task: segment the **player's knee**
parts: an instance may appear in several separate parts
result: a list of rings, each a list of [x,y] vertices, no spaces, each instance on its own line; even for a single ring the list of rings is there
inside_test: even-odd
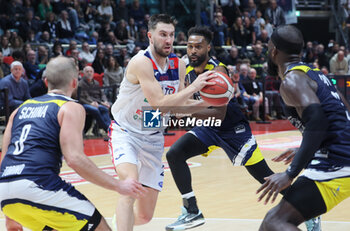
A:
[[[22,225],[15,221],[11,219],[6,217],[6,227],[7,231],[22,231],[23,229]]]
[[[262,223],[261,226],[262,229],[260,230],[270,230],[274,229],[271,227],[275,227],[278,223],[279,224],[277,215],[274,210],[275,209],[273,209],[269,211],[264,218]]]
[[[139,213],[138,217],[137,221],[138,219],[137,225],[143,225],[148,223],[152,220],[152,216],[154,215],[150,214],[140,214]]]
[[[179,158],[181,154],[177,149],[178,148],[171,147],[167,153],[166,154],[167,162],[170,163],[175,163]]]

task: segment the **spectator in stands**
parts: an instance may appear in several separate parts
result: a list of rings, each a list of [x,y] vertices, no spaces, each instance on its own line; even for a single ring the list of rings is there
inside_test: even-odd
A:
[[[242,19],[241,17],[237,17],[234,24],[232,25],[231,29],[231,33],[230,37],[231,41],[231,45],[240,46],[243,48],[245,48],[246,44],[245,37],[246,39],[246,32],[244,28]]]
[[[234,65],[232,66],[236,65],[237,61],[239,58],[239,52],[237,47],[235,46],[231,46],[231,48],[228,55],[224,57],[224,59],[223,63],[225,63],[227,65]]]
[[[250,113],[248,106],[243,99],[243,95],[240,93],[242,93],[240,89],[243,88],[239,85],[241,85],[241,82],[238,80],[240,79],[239,74],[233,65],[228,65],[227,67],[229,71],[230,76],[233,82],[234,90],[234,95],[237,100],[238,103],[242,112],[248,117]]]
[[[249,17],[245,17],[244,20],[245,37],[246,45],[248,45],[255,44],[256,40],[256,34],[254,28],[255,27],[251,24],[250,19]]]
[[[22,50],[23,45],[23,41],[21,37],[19,36],[15,36],[17,37],[12,37],[11,40],[10,45],[11,43],[11,46],[12,52],[16,50]]]
[[[281,79],[277,76],[272,76],[267,74],[267,63],[264,63],[264,67],[263,78],[265,78],[265,94],[268,99],[270,108],[269,106],[270,115],[272,116],[272,112],[275,111],[276,113],[276,118],[279,119],[286,119],[283,112],[283,108],[282,101],[279,91],[281,83]]]
[[[69,46],[65,53],[66,56],[71,56],[72,49],[73,50],[77,49],[77,42],[74,40],[70,40],[69,42]]]
[[[67,19],[70,23],[70,28],[71,26],[72,31],[76,31],[79,27],[79,19],[76,10],[73,8],[74,6],[73,0],[62,0],[58,2],[56,2],[56,3],[53,9],[53,10],[57,15],[63,12],[64,10],[67,14]]]
[[[26,42],[27,43],[24,43],[22,50],[22,51],[26,57],[27,52],[30,50],[32,50],[32,47],[30,43]]]
[[[239,72],[240,80],[243,84],[248,78],[249,66],[242,61],[242,63],[239,68]]]
[[[14,61],[11,65],[11,74],[8,75],[1,79],[0,84],[0,89],[8,88],[9,91],[8,96],[8,101],[10,110],[10,114],[13,111],[26,100],[30,98],[31,98],[29,91],[29,87],[27,81],[22,77],[23,75],[23,67],[22,63],[18,61]],[[1,101],[0,99],[0,104],[4,105],[3,104],[3,97]]]
[[[45,45],[40,45],[39,47],[38,45],[37,53],[36,64],[37,62],[41,70],[40,65],[42,65],[42,67],[46,65],[47,64],[49,60],[49,56],[48,47],[44,46]]]
[[[279,6],[277,5],[277,1],[275,0],[270,0],[270,6],[266,9],[265,14],[265,15],[269,20],[269,21],[274,27],[278,27],[280,25],[284,25],[286,22],[284,13],[283,9]]]
[[[129,11],[129,17],[135,18],[134,19],[137,25],[139,25],[143,24],[145,13],[142,7],[140,7],[140,5],[139,0],[133,0],[132,4]]]
[[[127,44],[129,37],[128,38],[127,24],[125,20],[121,19],[116,28],[114,31],[114,33],[116,37],[118,43],[123,45]]]
[[[86,8],[84,12],[84,21],[86,22],[89,27],[90,31],[96,31],[100,29],[101,25],[98,23],[97,23],[95,19],[97,19],[98,15],[98,12],[95,6],[90,3],[92,2],[90,2],[86,4]]]
[[[249,14],[249,17],[256,17],[257,8],[255,3],[254,0],[248,0],[248,8],[247,6],[246,10]]]
[[[143,48],[143,50],[147,48],[149,44],[149,42],[147,34],[147,28],[143,27],[141,27],[139,31],[139,38],[135,43],[135,45],[141,47],[142,50]]]
[[[215,19],[211,26],[211,29],[213,33],[213,45],[216,46],[221,46],[225,45],[226,40],[227,36],[227,31],[228,27],[226,23],[223,22],[223,16],[221,12],[216,12],[215,17]]]
[[[102,0],[100,5],[99,5],[97,9],[100,17],[104,19],[101,20],[106,20],[110,22],[114,21],[113,20],[113,9],[111,5],[110,0]]]
[[[259,44],[255,44],[257,45],[253,46],[254,53],[253,54],[250,58],[251,62],[251,67],[255,69],[257,73],[257,77],[259,78],[262,77],[263,71],[263,64],[265,63],[267,59],[266,55],[262,53],[263,49],[261,45]]]
[[[36,53],[34,50],[30,50],[27,54],[27,60],[24,64],[23,66],[25,70],[25,73],[27,77],[29,85],[31,85],[37,78],[39,71],[40,73],[40,69],[39,67],[37,62],[36,64]]]
[[[106,65],[106,69],[104,73],[103,81],[103,85],[106,86],[108,86],[119,85],[117,88],[117,94],[118,96],[119,88],[119,87],[124,75],[123,69],[116,60],[116,58],[112,56],[109,56],[107,59]]]
[[[131,58],[126,48],[122,48],[120,49],[120,53],[117,57],[117,60],[121,66],[124,65],[125,61],[126,60]]]
[[[105,61],[104,62],[105,58],[104,60],[105,56],[105,53],[103,49],[98,49],[94,60],[92,64],[92,66],[94,70],[94,72],[99,74],[103,73],[105,69],[104,65]]]
[[[45,31],[43,31],[39,39],[39,43],[48,45],[52,43],[52,41],[51,41],[49,32]]]
[[[86,41],[91,45],[96,45],[99,40],[99,36],[98,32],[94,31],[92,32],[90,38]]]
[[[259,110],[260,105],[262,105],[263,100],[263,96],[261,87],[256,79],[256,71],[254,68],[250,68],[249,71],[248,78],[243,82],[242,83],[244,87],[245,91],[244,96],[249,99],[248,100],[249,103],[252,104],[253,114],[253,119],[257,121],[261,120]],[[268,115],[269,111],[268,102],[267,98],[265,98],[265,119],[269,120],[274,119]]]
[[[42,21],[43,20],[45,19],[47,14],[52,12],[53,9],[51,4],[50,1],[51,0],[41,0],[39,4],[38,5],[38,15]]]
[[[126,22],[129,18],[129,14],[128,10],[129,12],[126,2],[126,0],[120,0],[118,6],[116,8],[116,14],[115,14],[117,18],[116,17],[116,21],[121,21],[119,20],[124,19]],[[130,18],[132,18],[131,16]]]
[[[53,45],[52,50],[51,59],[52,57],[56,57],[62,55],[63,55],[63,48],[60,42],[58,41],[56,41]]]
[[[83,71],[84,74],[82,79],[79,82],[79,86],[81,90],[80,92],[79,101],[83,106],[88,114],[93,116],[96,120],[97,123],[106,133],[111,121],[109,114],[110,103],[108,102],[106,97],[102,90],[99,87],[99,83],[93,79],[94,74],[94,70],[91,66],[86,66]]]
[[[327,76],[329,73],[328,68],[324,66],[322,67],[321,68],[321,72],[325,75]]]
[[[340,51],[331,58],[330,63],[330,73],[337,75],[344,75],[348,73],[349,69],[349,65],[347,60],[344,56],[344,52],[340,50]]]
[[[265,28],[265,21],[262,16],[262,14],[260,10],[257,10],[256,13],[256,19],[253,25],[255,29],[257,39],[258,38],[260,38],[262,30]]]
[[[17,50],[13,52],[12,55],[14,61],[18,61],[22,63],[24,63],[26,55],[25,55],[23,51],[21,51]]]
[[[73,39],[75,34],[74,30],[73,30],[69,20],[68,19],[68,15],[67,11],[63,10],[61,13],[61,17],[57,24],[57,36],[59,39],[61,43],[68,43]]]
[[[312,48],[307,48],[302,58],[302,61],[306,63],[311,65],[314,61],[315,63],[315,56]]]
[[[42,26],[42,30],[43,32],[47,31],[49,33],[50,37],[50,41],[52,42],[56,39],[57,35],[57,28],[56,17],[54,13],[53,12],[49,12],[46,16],[46,19]]]
[[[105,60],[108,60],[106,59],[110,56],[116,56],[117,54],[117,50],[115,50],[112,44],[107,44],[105,47],[105,58],[106,56]]]
[[[12,50],[9,44],[9,38],[5,35],[4,34],[1,38],[1,51],[4,57],[5,56],[10,56],[12,54]]]
[[[128,22],[127,28],[129,40],[130,39],[134,41],[136,41],[138,38],[138,28],[136,24],[135,25],[135,20],[131,17]]]
[[[111,28],[110,22],[106,21],[101,24],[101,27],[98,32],[100,40],[101,42],[102,40],[105,44],[108,40],[108,36],[109,32],[114,31]]]
[[[186,45],[187,43],[187,38],[184,32],[183,31],[179,31],[176,37],[175,44],[176,45]]]
[[[9,75],[10,73],[10,66],[6,63],[3,62],[3,55],[1,51],[0,54],[0,79],[1,79],[5,76]]]
[[[29,33],[29,31],[33,31],[35,36],[40,30],[41,28],[41,22],[35,19],[34,16],[34,12],[29,10],[25,13],[25,17],[24,20],[20,22],[19,29],[19,34],[25,41],[30,40],[28,35]]]
[[[94,55],[91,53],[89,44],[87,42],[83,42],[82,46],[82,50],[79,55],[80,60],[81,59],[85,59],[88,63],[92,64],[94,60]]]
[[[225,17],[227,21],[227,25],[230,26],[233,24],[238,15],[240,15],[239,9],[236,1],[230,0],[221,0],[220,3],[221,3],[222,11],[222,12]],[[238,3],[239,5],[239,2]]]

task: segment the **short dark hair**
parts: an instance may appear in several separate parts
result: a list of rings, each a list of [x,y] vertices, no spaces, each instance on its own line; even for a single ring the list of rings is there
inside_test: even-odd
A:
[[[156,14],[151,16],[148,25],[148,30],[154,30],[156,27],[158,23],[173,24],[174,28],[176,25],[176,20],[175,18],[170,16],[166,14]]]
[[[271,40],[278,50],[280,50],[288,54],[300,54],[303,48],[304,44],[303,36],[302,35],[301,31],[294,26],[290,25],[284,25],[277,27],[274,31],[271,36]]]
[[[213,38],[213,36],[212,31],[208,28],[210,27],[204,26],[196,26],[191,28],[190,28],[188,32],[188,37],[190,37],[192,35],[196,35],[203,36],[207,42],[209,44],[210,44]]]

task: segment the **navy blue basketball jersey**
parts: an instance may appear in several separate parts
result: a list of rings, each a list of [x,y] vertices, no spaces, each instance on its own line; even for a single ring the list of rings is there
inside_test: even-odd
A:
[[[328,161],[328,164],[336,166],[350,166],[350,118],[349,113],[346,107],[343,103],[335,87],[327,77],[318,69],[316,69],[302,62],[298,63],[292,64],[286,70],[285,74],[293,70],[303,71],[308,77],[317,83],[317,90],[316,94],[320,102],[324,112],[329,122],[326,138],[321,145],[320,149]],[[292,113],[291,115],[292,123],[303,131],[304,125],[296,113]]]
[[[62,163],[62,155],[59,140],[60,126],[57,117],[58,112],[61,106],[72,99],[61,95],[49,93],[45,95],[25,101],[19,108],[13,120],[12,130],[12,134],[8,150],[1,165],[0,180],[10,180],[7,178],[13,178],[17,179],[31,176],[55,174],[59,173]]]
[[[240,109],[236,98],[234,97],[233,97],[228,104],[226,113],[225,118],[222,122],[220,127],[211,127],[212,129],[219,130],[231,130],[237,127],[237,123],[248,123],[248,122],[242,113]],[[186,67],[186,73],[185,82],[189,84],[193,82],[197,77],[197,75],[195,72],[194,67],[192,67],[189,63]],[[216,67],[218,66],[222,66],[226,68],[225,64],[215,59],[211,58],[210,58],[207,63],[204,71],[212,70]],[[200,95],[199,92],[198,92],[194,94],[194,99],[200,99]]]

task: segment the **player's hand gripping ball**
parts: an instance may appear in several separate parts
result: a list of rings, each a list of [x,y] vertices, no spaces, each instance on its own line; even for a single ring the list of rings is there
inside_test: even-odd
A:
[[[203,100],[214,106],[221,106],[227,104],[232,97],[234,93],[234,90],[233,83],[230,77],[225,74],[217,71],[212,74],[213,78],[209,79],[208,82],[215,82],[215,85],[208,85],[201,89],[200,94]]]

